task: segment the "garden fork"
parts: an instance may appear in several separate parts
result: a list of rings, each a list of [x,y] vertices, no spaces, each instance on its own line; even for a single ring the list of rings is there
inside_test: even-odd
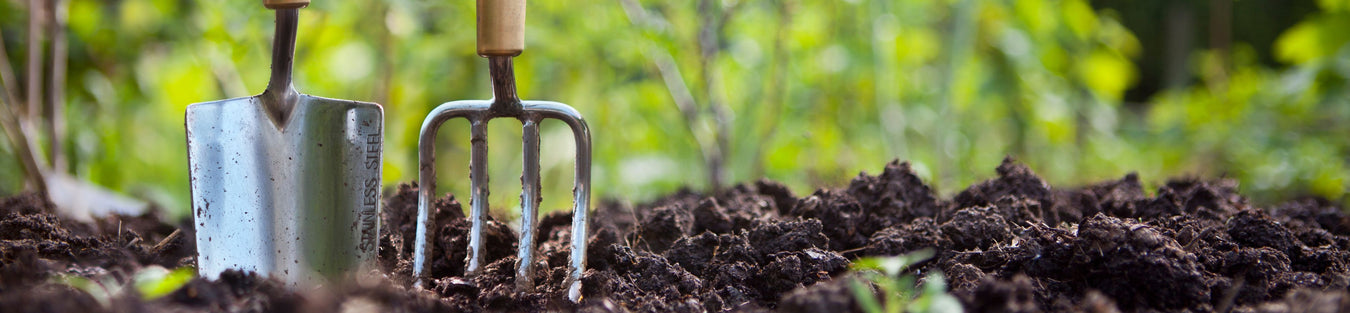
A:
[[[555,119],[566,123],[572,130],[576,146],[576,156],[571,251],[568,275],[564,283],[570,300],[577,301],[580,297],[580,279],[585,267],[586,240],[590,190],[591,140],[588,127],[581,114],[566,104],[548,101],[521,101],[516,92],[512,58],[523,52],[525,0],[477,0],[478,54],[488,59],[494,98],[490,100],[457,101],[445,103],[432,110],[422,124],[419,141],[419,196],[414,258],[414,275],[419,285],[426,277],[430,263],[426,259],[432,247],[427,242],[432,230],[428,217],[435,191],[434,145],[438,129],[446,120],[463,117],[471,124],[471,149],[470,172],[472,194],[470,219],[471,224],[466,276],[475,275],[486,265],[483,254],[483,233],[488,207],[488,166],[487,127],[489,120],[496,118],[515,118],[523,123],[523,164],[521,203],[522,210],[516,276],[517,291],[533,291],[533,268],[537,211],[541,200],[539,170],[539,123],[545,119]]]

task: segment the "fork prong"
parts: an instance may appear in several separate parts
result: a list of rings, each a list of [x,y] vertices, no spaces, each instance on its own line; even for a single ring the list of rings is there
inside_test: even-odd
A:
[[[547,101],[527,101],[526,106],[526,111],[533,112],[546,119],[555,119],[563,122],[569,126],[573,133],[576,147],[572,229],[571,234],[571,258],[568,270],[568,274],[564,282],[569,300],[574,301],[579,301],[581,296],[581,280],[586,267],[586,260],[588,221],[588,215],[590,207],[590,196],[592,153],[591,135],[587,124],[582,115],[573,108],[563,103]]]
[[[542,199],[540,194],[539,133],[538,121],[532,118],[525,118],[523,122],[523,172],[521,178],[522,189],[521,198],[522,213],[521,220],[521,233],[520,244],[518,248],[518,262],[516,277],[517,291],[526,292],[534,289],[533,272],[535,240],[537,229],[537,211]]]
[[[430,214],[436,191],[435,143],[438,131],[443,123],[453,118],[466,118],[472,120],[488,107],[489,103],[484,101],[457,101],[444,103],[432,110],[424,120],[419,133],[418,145],[419,165],[418,182],[419,180],[418,206],[413,257],[414,261],[413,274],[415,280],[414,285],[420,287],[429,274],[430,262],[428,258],[432,251],[434,245],[428,245],[429,238],[436,237],[436,228],[440,225],[430,225]]]
[[[483,231],[486,221],[488,206],[489,186],[487,132],[488,119],[470,119],[471,127],[471,152],[470,169],[472,197],[470,201],[471,210],[470,214],[471,226],[469,234],[470,238],[467,265],[465,272],[465,277],[472,277],[476,275],[484,264],[483,245]]]
[[[588,220],[588,215],[590,207],[590,196],[592,152],[591,136],[587,125],[580,115],[576,114],[564,120],[570,125],[573,131],[576,148],[574,194],[574,201],[571,246],[571,262],[565,286],[569,300],[575,302],[580,300],[581,294],[581,280],[586,267],[587,235],[589,225]]]

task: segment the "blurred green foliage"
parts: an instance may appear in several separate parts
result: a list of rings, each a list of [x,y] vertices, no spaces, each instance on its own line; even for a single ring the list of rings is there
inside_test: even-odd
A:
[[[715,175],[732,184],[764,177],[784,181],[799,192],[844,184],[859,171],[876,170],[894,157],[912,161],[918,173],[947,195],[988,176],[1005,154],[1017,156],[1056,185],[1071,185],[1118,177],[1135,170],[1154,183],[1177,175],[1228,176],[1242,180],[1244,192],[1275,201],[1306,193],[1345,200],[1350,112],[1346,84],[1350,69],[1350,0],[1318,0],[1319,10],[1281,32],[1272,47],[1236,44],[1230,49],[1202,49],[1188,57],[1190,83],[1156,92],[1146,103],[1126,103],[1123,95],[1141,80],[1137,58],[1144,46],[1114,10],[1094,8],[1087,0],[852,0],[840,1],[756,0],[530,1],[527,25],[527,49],[515,64],[522,97],[567,102],[586,114],[595,138],[594,184],[597,196],[639,201],[682,187],[709,189]],[[273,15],[256,1],[139,0],[141,1],[69,1],[69,79],[65,87],[70,171],[93,182],[157,202],[179,215],[187,212],[188,186],[182,114],[189,103],[259,94],[267,81]],[[386,106],[385,184],[415,181],[417,130],[429,109],[445,101],[489,98],[486,62],[475,55],[474,1],[339,1],[317,0],[301,12],[296,55],[296,86],[301,92],[335,98],[375,101]],[[519,124],[501,120],[490,131],[493,207],[514,207],[518,201],[520,162]],[[545,208],[569,208],[573,152],[568,128],[546,121],[542,134]],[[441,192],[468,193],[468,126],[460,120],[442,127],[437,166]],[[0,1],[0,28],[10,61],[20,71],[25,57],[26,1]],[[17,160],[0,157],[0,193],[11,194],[23,188]],[[1272,66],[1257,59],[1269,52],[1282,64]],[[0,152],[14,155],[7,141]]]

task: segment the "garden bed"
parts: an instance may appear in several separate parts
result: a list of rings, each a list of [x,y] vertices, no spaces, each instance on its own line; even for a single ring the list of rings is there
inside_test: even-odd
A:
[[[190,225],[168,225],[153,216],[103,218],[89,225],[55,217],[50,204],[33,194],[0,200],[0,309],[37,312],[184,312],[207,311],[256,312],[518,311],[562,310],[671,312],[734,311],[824,312],[861,309],[852,289],[851,260],[932,249],[934,257],[909,269],[920,277],[936,270],[944,273],[949,289],[968,311],[1209,311],[1330,312],[1350,310],[1350,217],[1326,201],[1307,199],[1259,209],[1238,194],[1232,181],[1171,180],[1150,196],[1134,175],[1077,189],[1053,189],[1026,167],[1007,160],[997,170],[998,177],[972,186],[949,200],[939,198],[903,163],[890,163],[879,176],[860,175],[845,188],[822,190],[800,197],[772,180],[740,185],[712,196],[682,191],[647,204],[633,206],[611,201],[595,203],[581,304],[567,302],[560,287],[567,268],[570,212],[554,212],[540,219],[536,293],[513,292],[516,234],[506,225],[492,220],[486,230],[487,264],[482,275],[462,279],[468,227],[459,203],[450,195],[437,201],[433,219],[440,226],[426,290],[409,287],[417,187],[403,184],[385,196],[379,263],[383,278],[353,281],[317,290],[291,291],[259,276],[227,271],[218,281],[194,279],[164,295],[148,300],[126,285],[147,268],[192,266],[194,250]],[[71,280],[72,276],[100,283],[107,296]]]

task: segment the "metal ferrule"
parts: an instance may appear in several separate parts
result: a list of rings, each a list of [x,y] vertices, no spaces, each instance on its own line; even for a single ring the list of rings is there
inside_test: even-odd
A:
[[[522,211],[521,230],[516,277],[517,291],[533,290],[533,267],[536,262],[534,254],[538,206],[541,202],[539,168],[539,123],[545,119],[561,120],[573,130],[576,147],[576,157],[571,248],[571,260],[566,282],[569,300],[577,301],[580,297],[580,280],[585,268],[585,258],[590,189],[591,139],[588,127],[581,114],[566,104],[548,101],[522,101],[517,97],[511,57],[489,57],[494,99],[486,101],[477,100],[448,102],[436,107],[424,120],[419,139],[419,195],[416,240],[414,244],[414,275],[419,286],[426,277],[430,263],[426,258],[432,246],[427,244],[429,238],[434,238],[435,225],[429,225],[429,210],[436,193],[435,140],[438,129],[445,121],[456,118],[466,118],[471,126],[470,188],[473,194],[470,203],[471,231],[466,276],[476,275],[486,264],[483,255],[482,235],[488,209],[487,122],[495,118],[515,118],[523,123],[524,160],[521,201]]]

